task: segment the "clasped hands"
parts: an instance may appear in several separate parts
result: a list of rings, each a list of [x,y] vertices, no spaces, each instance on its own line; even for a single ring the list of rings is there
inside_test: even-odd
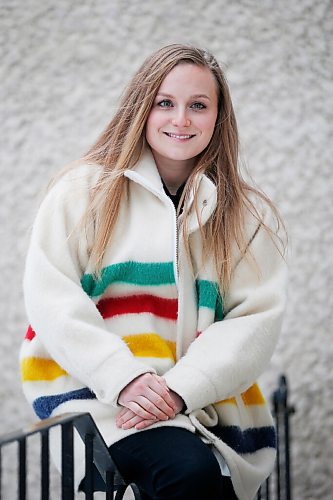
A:
[[[150,373],[146,373],[136,378],[127,385],[121,392],[118,399],[118,403],[124,407],[117,416],[116,425],[126,430],[134,427],[140,431],[158,421],[164,421],[174,418],[182,409],[184,405],[182,398],[168,387],[163,377]]]

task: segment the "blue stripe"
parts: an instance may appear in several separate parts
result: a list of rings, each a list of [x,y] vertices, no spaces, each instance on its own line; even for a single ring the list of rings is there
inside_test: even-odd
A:
[[[96,395],[87,388],[76,390],[60,394],[49,396],[44,396],[36,399],[33,403],[33,407],[35,412],[40,419],[45,419],[50,417],[55,408],[64,403],[73,400],[96,399]]]
[[[224,426],[220,427],[216,426],[211,431],[225,443],[233,449],[239,454],[254,453],[259,450],[265,448],[276,448],[276,434],[274,426],[269,426],[257,428],[250,428],[243,430],[236,426]]]

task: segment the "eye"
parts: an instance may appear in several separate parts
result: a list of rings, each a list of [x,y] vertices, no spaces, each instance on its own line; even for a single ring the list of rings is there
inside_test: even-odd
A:
[[[168,108],[172,107],[172,102],[168,99],[164,99],[160,101],[156,104],[160,107],[163,108]]]
[[[193,109],[198,110],[206,109],[206,105],[202,104],[204,103],[198,102],[196,102],[191,105],[192,110]]]

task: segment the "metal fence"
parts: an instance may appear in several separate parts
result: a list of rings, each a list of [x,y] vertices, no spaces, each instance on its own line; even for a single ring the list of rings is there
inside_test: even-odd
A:
[[[50,432],[56,427],[61,427],[62,470],[61,477],[61,500],[74,500],[74,458],[73,435],[76,428],[85,446],[85,499],[94,500],[93,481],[93,463],[97,467],[106,485],[105,500],[122,499],[127,486],[131,487],[135,499],[142,499],[136,484],[126,485],[116,468],[105,443],[90,414],[86,413],[71,413],[60,417],[50,418],[28,428],[13,432],[0,437],[0,500],[15,500],[4,497],[2,493],[2,458],[9,446],[17,445],[17,500],[28,500],[27,473],[27,445],[30,437],[38,435],[40,439],[40,492],[33,491],[33,499],[50,500],[50,474],[49,441]],[[282,374],[277,388],[272,395],[272,407],[276,425],[277,435],[277,455],[276,468],[258,492],[257,500],[292,500],[291,489],[290,435],[289,424],[290,415],[295,411],[288,403],[288,389],[286,377]]]
[[[275,424],[277,436],[277,456],[275,469],[260,489],[257,496],[257,500],[292,500],[291,466],[290,445],[291,447],[290,417],[295,411],[294,407],[289,404],[288,397],[288,385],[286,375],[281,375],[278,382],[278,386],[271,396],[272,408],[273,415],[275,420]]]

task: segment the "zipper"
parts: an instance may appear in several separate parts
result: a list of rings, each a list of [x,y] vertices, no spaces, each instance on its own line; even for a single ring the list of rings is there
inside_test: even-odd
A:
[[[175,229],[174,234],[174,244],[175,248],[174,263],[174,269],[175,281],[177,289],[178,291],[179,285],[179,237],[178,222],[177,211],[171,199],[166,195],[169,202],[171,203],[173,212],[174,220],[174,225]]]

